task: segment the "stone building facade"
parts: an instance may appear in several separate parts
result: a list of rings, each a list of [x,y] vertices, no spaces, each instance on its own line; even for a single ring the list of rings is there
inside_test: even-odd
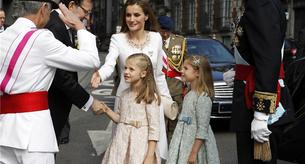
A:
[[[242,0],[149,0],[156,13],[157,16],[162,15],[167,15],[173,18],[175,24],[174,29],[175,33],[181,34],[187,36],[194,36],[215,38],[223,42],[227,45],[230,45],[232,37],[232,26],[235,19],[242,14]],[[110,36],[116,32],[121,22],[121,8],[126,0],[94,0],[93,19],[93,24],[92,29],[93,33],[97,35],[101,44],[108,43]],[[298,31],[305,27],[305,0],[288,0],[288,4],[286,6],[289,19],[287,25],[287,38],[298,38]],[[11,25],[17,16],[18,10],[18,0],[0,0],[0,7],[4,8],[7,14],[6,23]]]

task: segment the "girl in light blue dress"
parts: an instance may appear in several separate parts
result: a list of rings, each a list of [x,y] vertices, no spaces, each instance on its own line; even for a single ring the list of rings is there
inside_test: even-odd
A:
[[[211,68],[206,57],[200,56],[190,56],[183,62],[182,76],[183,80],[190,83],[191,89],[184,97],[182,110],[179,116],[177,125],[174,132],[169,148],[169,155],[166,164],[189,164],[193,163],[200,164],[219,164],[220,162],[215,138],[213,132],[209,123],[210,119],[212,104],[212,99],[214,96],[214,89]]]

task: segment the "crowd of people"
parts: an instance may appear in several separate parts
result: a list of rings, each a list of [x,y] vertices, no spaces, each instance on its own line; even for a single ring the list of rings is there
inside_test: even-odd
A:
[[[72,104],[85,111],[91,110],[98,115],[104,114],[114,122],[111,142],[103,157],[102,164],[160,164],[164,161],[169,164],[219,164],[220,160],[214,134],[210,124],[212,105],[215,95],[213,83],[212,70],[207,57],[186,53],[186,39],[182,36],[172,33],[174,24],[171,18],[167,16],[156,17],[147,0],[127,0],[123,7],[122,25],[121,32],[112,35],[105,63],[101,66],[96,45],[95,36],[86,30],[84,23],[89,21],[93,6],[93,0],[23,0],[20,5],[23,11],[18,19],[9,27],[4,27],[4,11],[0,9],[0,39],[5,41],[0,44],[0,132],[0,164],[54,164],[59,144],[68,142],[69,126],[69,115]],[[287,155],[287,149],[282,150],[287,125],[296,123],[288,89],[284,83],[284,72],[281,62],[282,50],[286,29],[286,18],[280,0],[244,0],[245,12],[236,24],[233,43],[236,66],[224,74],[224,80],[230,85],[234,85],[232,118],[231,123],[232,130],[236,132],[238,164],[277,164],[277,159]],[[78,82],[77,73],[81,70],[96,70],[92,76],[91,83],[93,88],[99,87],[102,82],[112,77],[112,73],[116,71],[118,76],[114,109],[110,109],[106,104],[90,95]],[[304,146],[293,151],[294,156],[288,156],[300,163],[304,163]]]

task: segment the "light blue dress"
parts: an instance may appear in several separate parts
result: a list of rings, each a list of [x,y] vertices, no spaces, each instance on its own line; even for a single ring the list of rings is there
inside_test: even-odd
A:
[[[218,151],[215,139],[213,132],[209,123],[210,119],[212,104],[210,97],[209,98],[205,92],[199,96],[195,91],[191,91],[186,94],[183,103],[183,107],[176,127],[170,144],[169,151],[169,155],[166,164],[187,164],[188,159],[194,143],[195,139],[203,139],[204,143],[201,147],[197,155],[196,164],[220,164],[219,158]]]

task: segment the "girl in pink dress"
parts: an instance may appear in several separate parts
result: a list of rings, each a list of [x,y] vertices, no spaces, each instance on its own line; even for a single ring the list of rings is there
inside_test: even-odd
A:
[[[118,112],[115,112],[108,108],[104,109],[104,111],[108,117],[114,121],[117,125],[116,131],[111,143],[105,153],[102,164],[152,164],[161,163],[158,151],[156,151],[156,144],[159,139],[160,123],[160,112],[159,107],[160,101],[160,97],[158,93],[153,71],[152,63],[147,55],[141,53],[137,53],[128,57],[125,64],[124,77],[126,83],[129,84],[129,88],[123,91],[118,100]]]

